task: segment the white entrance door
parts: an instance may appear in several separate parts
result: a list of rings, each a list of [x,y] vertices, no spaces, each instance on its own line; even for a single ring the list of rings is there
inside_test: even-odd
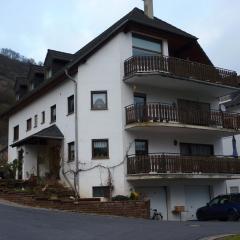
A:
[[[164,220],[167,220],[167,204],[166,200],[167,200],[166,196],[166,192],[164,188],[165,187],[159,187],[149,188],[145,187],[143,188],[138,188],[137,190],[141,193],[148,199],[150,200],[150,208],[153,209],[157,209],[158,212],[161,212],[162,215]],[[152,212],[151,210],[151,214],[152,216]]]
[[[185,186],[186,207],[186,211],[187,219],[185,220],[195,220],[196,218],[196,213],[197,209],[206,205],[210,200],[209,186]]]

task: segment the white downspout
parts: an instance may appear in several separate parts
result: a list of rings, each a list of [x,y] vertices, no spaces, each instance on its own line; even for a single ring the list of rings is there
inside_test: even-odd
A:
[[[65,69],[65,73],[68,78],[74,83],[74,105],[75,123],[75,162],[76,178],[74,175],[74,181],[76,181],[75,184],[74,184],[78,193],[78,196],[75,197],[79,197],[79,171],[78,146],[78,85],[76,80],[70,76],[67,69]]]

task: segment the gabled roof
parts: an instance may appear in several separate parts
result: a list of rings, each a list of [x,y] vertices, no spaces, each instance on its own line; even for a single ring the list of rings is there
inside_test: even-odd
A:
[[[32,72],[40,73],[44,73],[44,66],[32,64],[30,66],[29,72],[33,71]]]
[[[71,60],[64,68],[54,74],[51,78],[46,81],[38,88],[30,92],[9,110],[8,114],[12,113],[23,107],[34,99],[37,98],[54,87],[67,78],[65,75],[65,68],[73,72],[76,72],[77,67],[80,63],[84,63],[88,57],[104,45],[108,41],[121,31],[123,31],[128,25],[132,23],[137,24],[151,28],[161,31],[173,34],[192,40],[196,41],[198,39],[196,37],[161,20],[157,18],[152,19],[146,16],[143,11],[135,7],[134,9],[110,27],[101,34],[87,44],[73,55],[69,53],[66,53],[53,50],[48,50],[44,65],[49,59],[56,57]],[[2,115],[5,116],[6,114]]]
[[[197,39],[198,38],[194,36],[172,25],[158,18],[154,17],[154,19],[152,19],[145,15],[143,11],[137,8],[134,8],[130,13],[128,17],[129,22],[130,21],[134,21],[138,23],[142,24],[164,31],[175,34],[183,36],[189,38]]]
[[[29,70],[27,79],[28,78],[30,81],[34,76],[36,74],[40,74],[44,75],[44,66],[37,65],[31,64]]]
[[[50,49],[48,49],[47,54],[45,58],[44,65],[48,66],[50,62],[54,59],[60,60],[68,62],[72,60],[74,55],[70,53],[63,52]]]
[[[74,58],[73,62],[78,60],[76,59],[83,57],[89,53],[93,48],[97,47],[97,45],[104,41],[123,27],[128,23],[130,23],[130,22],[139,24],[154,28],[158,30],[164,31],[170,33],[195,40],[198,38],[180,29],[175,27],[170,24],[155,17],[152,19],[146,16],[143,11],[137,8],[134,8],[133,10],[118,21],[105,31],[86,45],[81,49],[74,54]]]
[[[53,139],[60,140],[64,138],[64,136],[57,126],[55,125],[53,125],[40,131],[34,134],[19,141],[12,144],[11,147],[13,147],[20,146],[29,142],[33,140],[40,139]]]
[[[15,88],[15,90],[20,88],[21,87],[27,87],[28,85],[28,81],[26,76],[17,76],[15,80],[14,90]]]

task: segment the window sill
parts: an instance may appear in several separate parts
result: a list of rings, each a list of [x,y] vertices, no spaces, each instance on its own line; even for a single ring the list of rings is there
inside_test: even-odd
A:
[[[107,111],[109,109],[107,108],[98,109],[92,108],[89,110],[94,111]]]
[[[109,160],[110,159],[109,156],[105,156],[107,157],[92,157],[92,160]]]
[[[74,112],[71,112],[66,115],[67,116],[69,116],[74,114]]]
[[[55,121],[51,121],[50,124],[56,123],[56,119]]]
[[[76,160],[68,160],[67,163],[72,163]]]

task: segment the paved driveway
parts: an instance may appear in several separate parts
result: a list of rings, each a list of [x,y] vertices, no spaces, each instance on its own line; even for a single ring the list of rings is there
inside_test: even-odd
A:
[[[225,222],[165,222],[149,220],[133,219],[118,217],[100,216],[71,213],[38,209],[25,208],[0,204],[0,240],[58,240],[130,240],[140,240],[145,239],[149,240],[153,239],[168,240],[195,240],[206,236],[227,233],[240,233],[240,222],[235,223]]]

